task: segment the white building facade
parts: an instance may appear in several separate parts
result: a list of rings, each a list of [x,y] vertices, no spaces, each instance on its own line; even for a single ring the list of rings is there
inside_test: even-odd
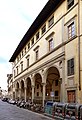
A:
[[[81,50],[82,30],[82,1],[80,0],[49,0],[48,2],[34,21],[30,28],[29,29],[26,33],[21,41],[17,47],[14,53],[8,62],[12,62],[13,70],[13,99],[25,99],[26,102],[29,98],[30,99],[34,102],[41,104],[44,106],[45,101],[50,100],[66,102],[77,102],[81,103],[82,101],[81,97],[82,95],[82,74],[81,70],[82,66],[81,59],[82,59],[81,54],[82,54]]]

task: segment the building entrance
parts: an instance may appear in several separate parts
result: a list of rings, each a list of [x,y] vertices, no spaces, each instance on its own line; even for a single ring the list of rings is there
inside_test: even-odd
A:
[[[76,99],[75,90],[71,90],[73,91],[67,91],[68,101],[68,103],[72,103],[70,102],[75,103]]]

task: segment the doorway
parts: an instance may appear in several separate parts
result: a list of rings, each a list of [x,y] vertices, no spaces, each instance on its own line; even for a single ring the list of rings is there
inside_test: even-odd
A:
[[[75,90],[70,90],[72,91],[67,91],[68,101],[68,103],[75,103],[76,101],[76,97]]]

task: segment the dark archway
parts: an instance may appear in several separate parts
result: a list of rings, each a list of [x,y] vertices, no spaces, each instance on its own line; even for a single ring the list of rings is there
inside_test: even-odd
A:
[[[19,89],[19,83],[17,81],[16,88]]]
[[[56,101],[60,101],[60,84],[59,80],[60,76],[59,72],[57,68],[53,66],[54,67],[50,67],[47,71],[47,75],[46,84],[46,99],[51,100],[52,98],[52,94],[54,94],[53,100]]]
[[[40,74],[38,73],[34,76],[35,82],[35,86],[34,95],[34,99],[37,104],[42,104],[43,91],[42,82],[42,78]]]
[[[19,91],[19,82],[17,82],[16,85],[16,99],[19,99],[20,94]]]
[[[27,101],[29,98],[30,100],[32,96],[32,92],[31,83],[31,79],[28,77],[26,82],[27,86]]]
[[[21,99],[24,99],[24,94],[25,96],[24,91],[24,81],[22,79],[21,84]]]

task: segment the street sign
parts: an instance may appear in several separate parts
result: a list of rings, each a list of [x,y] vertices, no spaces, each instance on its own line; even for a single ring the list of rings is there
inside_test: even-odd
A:
[[[54,92],[53,91],[50,93],[51,97],[54,97]]]

